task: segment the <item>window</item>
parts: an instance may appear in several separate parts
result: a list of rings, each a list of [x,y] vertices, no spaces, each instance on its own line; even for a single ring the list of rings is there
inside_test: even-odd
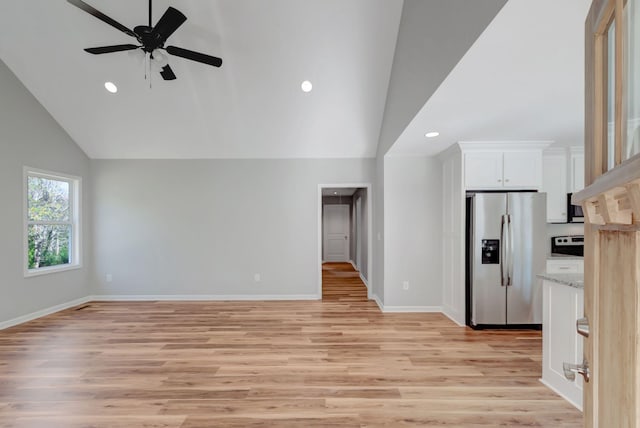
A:
[[[80,268],[80,229],[79,225],[80,215],[80,178],[57,173],[48,172],[25,167],[24,172],[24,268],[25,276],[30,276],[76,268]]]
[[[627,160],[640,155],[640,72],[640,57],[634,54],[640,45],[640,0],[602,0],[601,5],[600,19],[595,28],[596,44],[594,51],[595,68],[594,82],[595,86],[594,98],[603,104],[600,108],[596,107],[595,117],[596,123],[593,129],[596,140],[601,144],[601,148],[594,151],[595,165],[599,170],[595,171],[594,177],[613,169]],[[596,165],[601,156],[601,166]]]

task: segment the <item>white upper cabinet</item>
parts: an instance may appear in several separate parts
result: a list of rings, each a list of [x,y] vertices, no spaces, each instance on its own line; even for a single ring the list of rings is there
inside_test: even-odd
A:
[[[542,184],[542,150],[533,150],[531,151],[523,151],[505,152],[503,160],[504,176],[504,186],[509,187],[533,189],[539,189]]]
[[[542,150],[548,143],[533,143],[531,148],[515,143],[460,143],[464,156],[464,166],[465,188],[471,190],[518,189],[537,190],[542,187]]]
[[[473,152],[464,154],[465,164],[465,188],[475,188],[490,189],[503,187],[503,154],[499,152]]]
[[[572,147],[570,150],[570,177],[571,181],[570,186],[570,192],[578,192],[584,188],[584,149],[581,147]]]
[[[564,149],[558,150],[550,150],[543,155],[543,180],[542,191],[547,194],[547,222],[552,223],[566,223],[567,219],[567,155]]]

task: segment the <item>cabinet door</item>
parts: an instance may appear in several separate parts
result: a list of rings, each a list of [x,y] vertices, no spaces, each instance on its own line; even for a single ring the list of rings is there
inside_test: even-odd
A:
[[[575,153],[571,155],[571,176],[572,180],[571,187],[571,192],[578,192],[584,188],[584,154]]]
[[[576,332],[576,320],[582,316],[583,310],[583,290],[545,280],[543,286],[543,383],[562,395],[566,399],[580,409],[582,408],[582,391],[583,385],[581,376],[576,376],[575,381],[569,381],[564,377],[563,362],[578,364],[582,363],[582,338]]]
[[[555,154],[549,155],[544,155],[543,160],[542,191],[547,194],[547,222],[552,223],[566,223],[567,219],[567,159],[567,155],[559,153]]]
[[[524,189],[540,189],[542,186],[542,156],[541,151],[514,151],[514,152],[504,152],[504,187]]]
[[[501,152],[471,152],[464,155],[465,163],[465,187],[468,189],[481,189],[502,188],[503,184],[503,164]]]

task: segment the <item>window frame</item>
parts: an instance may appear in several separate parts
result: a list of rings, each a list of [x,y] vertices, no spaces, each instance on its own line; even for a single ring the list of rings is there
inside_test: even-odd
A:
[[[23,173],[23,272],[25,278],[66,271],[78,269],[82,268],[81,233],[81,212],[82,202],[81,195],[82,177],[62,173],[23,166]],[[33,224],[62,224],[71,226],[71,233],[69,257],[70,263],[53,266],[49,266],[33,269],[29,269],[29,247],[28,236],[29,226]],[[68,222],[33,222],[29,220],[28,201],[28,181],[29,177],[37,177],[51,180],[62,181],[69,184],[69,212],[70,218]]]

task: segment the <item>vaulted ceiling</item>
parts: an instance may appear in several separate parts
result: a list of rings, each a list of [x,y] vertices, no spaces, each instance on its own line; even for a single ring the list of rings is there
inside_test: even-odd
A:
[[[581,53],[564,52],[581,41],[582,33],[574,35],[588,0],[526,0],[510,0],[467,53],[467,49],[500,9],[503,0],[405,0],[425,13],[423,27],[419,16],[402,16],[403,0],[153,0],[154,22],[172,5],[189,18],[169,39],[169,43],[224,58],[220,69],[172,56],[168,60],[178,79],[164,82],[156,72],[146,81],[144,66],[126,52],[95,56],[84,52],[82,48],[135,42],[131,38],[62,0],[1,0],[0,5],[0,57],[85,152],[93,158],[311,158],[375,156],[386,115],[392,118],[386,137],[394,140],[401,135],[392,152],[431,155],[459,138],[488,139],[514,135],[518,122],[539,115],[543,106],[554,106],[555,126],[563,121],[561,109],[574,109],[580,95],[574,90],[581,75]],[[130,29],[147,21],[147,0],[85,0]],[[396,50],[398,35],[405,20],[420,29],[416,43],[407,43],[402,57]],[[439,126],[450,135],[426,151],[421,137],[430,126]],[[540,92],[540,86],[556,78],[556,86],[569,85],[555,100]],[[511,88],[512,81],[521,82],[516,98],[488,92]],[[535,43],[558,43],[549,56]],[[110,95],[103,86],[108,80],[116,83],[119,92]],[[581,128],[573,111],[566,116],[568,126]],[[306,79],[314,83],[312,92],[303,93],[299,85]],[[549,136],[552,132],[535,134],[527,124],[521,136]],[[399,60],[425,65],[421,68],[398,64]],[[504,102],[516,103],[517,108],[505,108]],[[535,79],[544,67],[543,79]],[[449,72],[466,51],[467,55]]]
[[[0,57],[87,154],[94,158],[282,158],[317,157],[371,157],[375,154],[402,7],[402,0],[153,0],[154,23],[171,4],[189,18],[169,39],[169,44],[200,51],[224,58],[223,66],[219,69],[175,57],[168,58],[178,80],[166,82],[153,73],[151,82],[145,80],[144,67],[126,52],[95,56],[84,52],[82,48],[135,42],[135,40],[62,0],[1,0],[0,5]],[[147,22],[147,0],[85,0],[92,6],[130,28]],[[118,86],[117,94],[109,94],[102,85],[110,80]],[[303,80],[312,81],[313,91],[305,94],[300,87]]]

